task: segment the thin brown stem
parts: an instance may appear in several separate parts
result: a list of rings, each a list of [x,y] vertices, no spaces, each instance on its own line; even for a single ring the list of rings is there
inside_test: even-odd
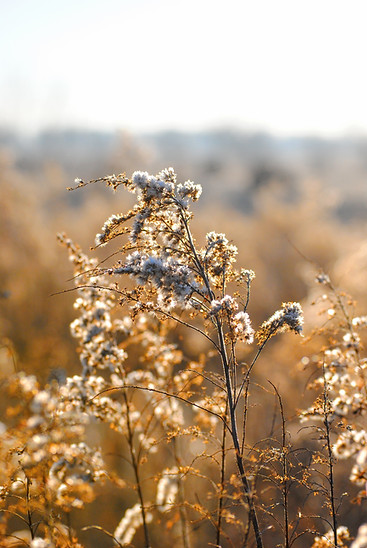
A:
[[[139,390],[161,394],[167,396],[167,397],[176,399],[201,410],[212,415],[225,422],[223,416],[200,405],[194,402],[182,397],[177,394],[173,394],[163,390],[157,389],[150,387],[145,387],[137,385],[124,384],[124,385],[107,388],[101,391],[88,400],[89,403],[101,395],[108,392],[120,390],[133,389]]]
[[[32,541],[34,538],[34,528],[32,520],[32,515],[29,504],[30,504],[30,486],[31,482],[29,478],[27,476],[26,479],[26,497],[27,517],[27,521],[28,527],[30,531]]]
[[[240,386],[235,403],[235,408],[237,405],[240,397],[245,386],[248,381],[251,372],[264,347],[273,334],[276,329],[276,328],[268,334],[266,338],[262,343],[258,350],[249,367]]]
[[[248,410],[249,390],[249,386],[250,380],[247,376],[246,380],[244,396],[244,403],[243,420],[242,435],[241,454],[242,458],[243,458],[245,446],[246,436],[247,418],[248,416]]]
[[[222,520],[223,504],[225,480],[225,472],[226,450],[226,429],[223,423],[222,439],[221,444],[221,461],[220,480],[220,484],[218,504],[217,532],[216,539],[216,545],[219,546],[221,545],[221,538]],[[226,406],[225,418],[227,419],[228,407],[228,402]]]
[[[289,531],[289,513],[288,490],[289,477],[288,474],[288,461],[287,457],[288,449],[286,443],[286,421],[284,411],[283,402],[278,390],[274,384],[270,381],[268,381],[272,386],[275,392],[278,399],[279,404],[282,423],[282,450],[281,454],[282,476],[281,482],[282,484],[283,510],[283,525],[285,541],[285,548],[290,548]]]
[[[123,548],[123,546],[114,536],[114,535],[109,532],[102,527],[100,526],[94,525],[90,525],[92,526],[86,526],[81,529],[82,531],[86,531],[94,529],[102,532],[112,539],[120,548]]]
[[[325,374],[325,368],[323,364],[323,378],[324,382],[323,397],[323,409],[326,444],[327,448],[328,470],[328,476],[330,492],[329,494],[332,523],[335,547],[338,548],[337,529],[337,516],[335,500],[334,479],[334,465],[331,440],[330,417],[330,407],[328,395],[328,387]]]
[[[135,476],[137,488],[141,509],[142,518],[145,541],[145,548],[150,548],[150,542],[149,533],[147,525],[146,513],[145,508],[140,476],[139,469],[139,463],[136,458],[134,447],[133,437],[133,433],[130,422],[129,403],[126,392],[124,392],[124,396],[126,407],[126,421],[128,433],[128,442],[130,451],[131,461]]]
[[[185,505],[185,496],[183,483],[181,477],[178,482],[178,496],[180,504],[179,506],[179,510],[181,526],[181,530],[183,546],[185,548],[190,548],[191,546],[188,526],[187,509]],[[174,436],[172,440],[173,446],[174,456],[178,469],[181,465],[180,459],[178,453],[177,441]]]

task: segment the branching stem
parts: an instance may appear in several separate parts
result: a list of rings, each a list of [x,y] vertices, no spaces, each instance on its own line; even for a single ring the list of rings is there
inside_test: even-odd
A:
[[[236,413],[236,402],[234,399],[234,394],[231,379],[230,369],[222,323],[217,313],[214,320],[218,336],[218,343],[223,372],[225,378],[226,392],[231,425],[230,430],[234,448],[236,461],[242,485],[249,508],[250,519],[255,533],[257,548],[263,548],[262,538],[252,494],[249,482],[246,476],[239,440]],[[203,282],[211,299],[213,295],[209,281],[204,268],[198,256],[188,224],[187,219],[181,209],[181,215],[196,265],[200,271]]]

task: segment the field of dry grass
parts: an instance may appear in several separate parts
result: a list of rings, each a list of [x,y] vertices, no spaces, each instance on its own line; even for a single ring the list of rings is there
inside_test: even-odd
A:
[[[3,147],[0,156],[1,215],[0,280],[0,368],[2,399],[1,490],[0,532],[3,546],[58,547],[162,546],[335,547],[364,547],[362,536],[352,541],[365,521],[367,461],[365,354],[367,258],[365,239],[363,168],[359,155],[348,152],[336,159],[325,149],[318,159],[283,157],[272,150],[265,159],[253,154],[241,162],[240,156],[193,158],[191,167],[185,151],[156,152],[150,143],[138,144],[125,136],[108,156],[78,165],[84,180],[126,170],[126,177],[113,176],[67,193],[73,166],[55,158],[33,165],[12,146]],[[169,169],[149,178],[143,169],[159,173],[162,159],[177,162],[177,179]],[[341,185],[343,173],[353,179]]]

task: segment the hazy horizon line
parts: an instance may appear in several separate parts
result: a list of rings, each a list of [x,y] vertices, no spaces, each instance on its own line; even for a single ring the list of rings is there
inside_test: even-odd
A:
[[[230,124],[220,124],[213,126],[204,126],[196,128],[189,128],[177,126],[170,126],[150,129],[146,128],[135,129],[128,127],[118,127],[112,128],[94,127],[86,125],[67,125],[63,126],[55,125],[45,125],[33,130],[18,127],[0,123],[0,134],[6,134],[24,138],[36,138],[47,133],[54,134],[89,134],[112,135],[125,134],[138,137],[170,134],[194,135],[223,133],[247,136],[262,136],[281,140],[302,139],[311,139],[323,141],[362,140],[367,139],[367,132],[360,129],[352,128],[337,132],[302,131],[294,132],[285,132],[262,128],[248,128]]]

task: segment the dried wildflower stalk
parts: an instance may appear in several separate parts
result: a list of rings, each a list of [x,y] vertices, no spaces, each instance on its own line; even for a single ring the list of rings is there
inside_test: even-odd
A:
[[[286,303],[255,333],[247,310],[254,273],[250,270],[235,270],[237,249],[222,233],[210,232],[203,247],[197,247],[189,225],[192,217],[190,205],[200,197],[202,187],[192,182],[178,183],[173,169],[167,169],[155,176],[136,171],[131,178],[121,174],[89,182],[104,182],[115,190],[122,186],[137,196],[137,202],[129,212],[110,216],[95,239],[97,248],[127,238],[111,255],[117,262],[108,265],[89,258],[66,235],[60,235],[59,240],[68,250],[74,269],[78,318],[71,325],[71,333],[79,342],[79,352],[82,369],[80,374],[41,388],[32,377],[17,376],[9,381],[8,390],[25,404],[14,406],[11,416],[14,425],[4,426],[4,443],[0,451],[8,466],[2,482],[2,510],[5,516],[17,515],[27,527],[30,546],[81,546],[70,526],[61,524],[59,512],[69,513],[93,500],[95,484],[111,480],[123,489],[129,489],[128,482],[107,471],[103,451],[86,441],[86,428],[102,422],[119,434],[124,444],[124,457],[133,470],[136,502],[125,510],[113,533],[97,525],[86,526],[85,531],[103,532],[119,546],[130,544],[140,529],[145,547],[151,546],[154,520],[168,522],[162,533],[190,548],[192,540],[191,524],[210,523],[214,529],[213,542],[247,545],[251,526],[257,548],[264,546],[254,490],[247,473],[244,409],[248,406],[250,375],[267,341],[276,333],[288,330],[300,334],[303,321],[299,303]],[[194,331],[209,341],[221,364],[222,376],[205,371],[205,358],[192,363],[169,339],[172,323]],[[259,345],[246,369],[238,363],[238,345],[252,345],[256,337]],[[211,486],[210,496],[218,502],[202,501],[196,492],[190,493],[191,481],[204,481]],[[237,465],[237,480],[226,481],[226,470],[233,462]],[[205,448],[192,455],[188,449],[188,443],[202,442]],[[209,475],[204,466],[208,461],[218,466],[215,478]],[[121,306],[128,306],[129,314],[121,319]],[[77,189],[90,184],[77,179]],[[285,531],[288,540],[287,516],[285,512]],[[283,462],[283,477],[288,473]],[[127,275],[134,283],[125,281]]]
[[[255,335],[247,310],[250,286],[254,274],[250,271],[236,271],[234,267],[237,250],[227,239],[224,234],[212,232],[207,235],[204,248],[197,248],[190,227],[192,215],[188,206],[200,197],[201,187],[193,182],[177,183],[175,172],[171,168],[163,171],[156,176],[152,176],[145,172],[135,172],[130,180],[123,175],[100,179],[116,189],[120,184],[137,195],[136,205],[126,214],[113,215],[106,221],[96,239],[97,246],[104,245],[120,235],[128,234],[128,241],[119,250],[120,259],[111,267],[97,270],[97,276],[110,275],[116,282],[115,291],[125,300],[131,303],[134,315],[141,311],[150,312],[160,319],[171,318],[199,332],[209,340],[217,351],[221,361],[224,378],[224,389],[228,410],[229,422],[222,416],[231,437],[240,479],[247,504],[258,547],[262,546],[261,534],[250,484],[247,478],[238,427],[238,418],[236,410],[244,384],[238,388],[236,349],[238,343],[252,344]],[[298,303],[284,303],[281,309],[263,324],[256,335],[262,348],[269,338],[278,332],[288,330],[300,333],[302,329],[302,311]],[[246,288],[245,298],[231,296],[227,292],[230,282]],[[130,291],[120,287],[120,276],[128,274],[138,285]],[[189,319],[182,320],[178,314],[179,310],[186,312]],[[245,378],[249,378],[250,372],[260,352],[258,352]],[[221,510],[219,505],[218,529],[220,530]],[[197,327],[198,316],[203,322],[203,327]],[[220,539],[220,532],[217,536],[217,544]],[[79,181],[78,187],[85,184]],[[132,225],[127,228],[128,221]]]
[[[329,343],[323,350],[318,362],[322,374],[309,387],[321,392],[311,407],[301,414],[302,421],[316,421],[315,427],[323,444],[323,453],[318,457],[314,454],[314,461],[327,467],[327,489],[321,486],[320,493],[325,495],[331,521],[328,521],[330,529],[324,536],[316,537],[313,548],[330,546],[342,548],[350,538],[347,528],[337,524],[338,504],[334,475],[335,460],[353,457],[355,461],[350,474],[350,480],[357,485],[364,488],[360,495],[361,499],[365,496],[367,481],[367,435],[363,424],[366,412],[366,359],[361,354],[362,346],[359,331],[367,326],[366,317],[353,317],[353,304],[350,298],[336,289],[327,274],[322,273],[317,276],[316,281],[325,291],[315,304],[322,303],[327,320],[320,331],[323,336],[328,335]],[[321,420],[322,426],[316,424]]]

